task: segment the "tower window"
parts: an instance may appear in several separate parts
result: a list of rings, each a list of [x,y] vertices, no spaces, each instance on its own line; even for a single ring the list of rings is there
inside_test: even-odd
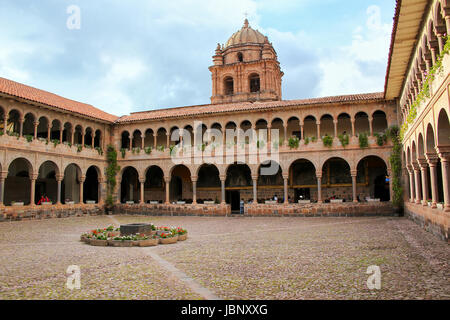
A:
[[[228,77],[224,79],[224,94],[227,95],[233,95],[234,91],[234,82],[233,78],[229,77]]]
[[[250,86],[250,92],[255,93],[260,91],[260,80],[259,75],[255,74],[254,74],[249,77]]]
[[[243,62],[243,54],[240,52],[238,52],[237,57],[238,57],[238,61],[241,62]]]

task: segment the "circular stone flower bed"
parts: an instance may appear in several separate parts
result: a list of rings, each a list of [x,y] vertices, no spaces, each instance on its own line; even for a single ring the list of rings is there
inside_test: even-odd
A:
[[[180,227],[157,227],[153,224],[133,224],[129,225],[123,225],[119,227],[112,226],[102,229],[95,229],[81,235],[81,241],[93,246],[133,247],[131,246],[146,247],[155,246],[159,244],[172,244],[178,241],[185,241],[187,238],[187,230]],[[138,232],[134,234],[130,234],[130,230],[137,230]]]

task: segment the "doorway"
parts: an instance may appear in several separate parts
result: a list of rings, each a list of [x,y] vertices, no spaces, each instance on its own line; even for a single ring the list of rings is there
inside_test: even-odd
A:
[[[229,204],[231,204],[231,210],[233,214],[240,213],[240,191],[227,191],[226,196],[226,202]]]

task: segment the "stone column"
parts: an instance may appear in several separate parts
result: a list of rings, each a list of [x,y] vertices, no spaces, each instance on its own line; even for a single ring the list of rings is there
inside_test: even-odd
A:
[[[58,175],[56,176],[57,184],[57,203],[55,204],[60,205],[61,203],[61,184],[64,178],[64,175]]]
[[[19,120],[20,124],[19,135],[21,138],[23,135],[23,130],[24,118],[21,117]]]
[[[414,171],[412,165],[408,164],[407,166],[407,170],[409,174],[410,193],[410,202],[413,203],[415,198],[415,190],[414,175]]]
[[[320,126],[321,122],[319,121],[316,122],[317,128],[317,140],[320,140],[321,138],[321,133]]]
[[[417,162],[416,161],[413,165],[414,171],[415,191],[415,203],[417,204],[421,204],[422,202],[421,182],[421,175],[420,168]]]
[[[373,117],[369,117],[368,119],[369,121],[369,125],[370,135],[372,138],[373,134]]]
[[[170,177],[166,177],[164,178],[165,180],[165,185],[166,197],[165,202],[166,204],[170,204],[170,179],[171,181]]]
[[[257,184],[258,176],[252,175],[253,192],[253,203],[258,203],[257,200]]]
[[[139,178],[140,186],[140,199],[139,203],[141,204],[145,203],[144,192],[144,190],[145,178]]]
[[[319,171],[317,172],[316,173],[317,182],[318,194],[318,204],[323,203],[322,198],[322,191],[321,187],[322,173],[323,172]]]
[[[442,52],[444,47],[444,43],[443,36],[442,34],[437,34],[438,41],[439,51]]]
[[[7,130],[8,114],[7,115],[5,112],[4,119],[4,133],[6,136]]]
[[[427,171],[428,165],[426,160],[424,159],[418,159],[419,164],[421,172],[422,188],[422,202],[423,206],[428,206],[428,205],[427,201],[429,197],[428,192],[428,178]]]
[[[71,134],[71,145],[75,144],[74,143],[74,139],[75,129],[74,131],[72,127]]]
[[[170,146],[170,132],[167,132],[166,135],[166,147],[169,148]]]
[[[272,146],[271,142],[272,140],[271,130],[271,126],[270,122],[267,126],[267,136],[268,148],[271,148]]]
[[[80,183],[79,186],[80,190],[79,188],[79,203],[82,204],[84,203],[84,197],[83,193],[84,189],[84,183],[86,178],[85,176],[81,176],[79,182]]]
[[[432,46],[430,46],[430,48],[432,59],[432,65],[434,66],[436,62],[436,48]]]
[[[38,175],[36,174],[32,174],[30,178],[31,182],[30,202],[30,206],[35,206],[35,183],[37,179]]]
[[[197,204],[197,181],[198,177],[196,176],[191,176],[192,185],[193,189],[193,204]]]
[[[141,138],[142,142],[141,140],[141,149],[144,150],[145,146],[145,136],[144,134]]]
[[[337,138],[338,136],[338,122],[337,120],[333,120],[334,128],[334,138]]]
[[[288,193],[288,181],[289,175],[283,175],[284,185],[284,204],[288,204],[289,203],[288,198],[289,198]]]
[[[40,122],[35,121],[34,124],[34,139],[37,139],[37,131],[39,123]]]
[[[51,139],[51,126],[52,125],[48,124],[47,129],[47,141],[50,141]]]
[[[154,146],[153,146],[156,150],[157,144],[157,134],[154,133],[153,139],[154,141],[153,142]]]
[[[121,203],[121,180],[119,179],[117,179],[117,194],[116,203],[119,204]]]
[[[355,131],[355,119],[351,119],[352,133],[352,137],[355,137],[356,136]]]
[[[352,198],[354,203],[356,203],[358,202],[357,197],[357,170],[351,170],[352,184]]]
[[[85,135],[83,131],[81,132],[82,140],[81,144],[84,149],[85,143]]]
[[[4,205],[4,196],[5,184],[5,180],[8,174],[8,172],[6,171],[4,171],[0,173],[0,206]]]
[[[300,123],[301,138],[301,140],[305,141],[303,140],[305,140],[304,133],[304,123]]]
[[[63,130],[61,127],[60,132],[60,139],[59,140],[61,145],[63,141]]]
[[[442,174],[443,189],[444,197],[444,211],[446,212],[450,212],[450,184],[449,186],[450,180],[450,167],[449,169],[450,163],[450,147],[436,147],[436,149],[441,160]]]
[[[437,154],[431,153],[426,153],[426,157],[428,164],[430,168],[430,181],[432,197],[432,208],[437,208],[437,197],[438,193],[437,188],[437,170],[438,158]]]
[[[225,187],[226,179],[226,175],[220,175],[221,185],[221,202],[222,204],[226,204]]]
[[[450,15],[446,15],[448,16],[445,16],[446,30],[447,30],[446,33],[448,35],[450,35]]]
[[[284,140],[283,145],[286,145],[284,146],[288,145],[287,131],[288,125],[287,123],[283,125],[284,127]]]
[[[99,204],[103,204],[105,202],[104,199],[103,194],[106,189],[106,182],[104,180],[106,179],[101,179],[98,184],[98,202]]]

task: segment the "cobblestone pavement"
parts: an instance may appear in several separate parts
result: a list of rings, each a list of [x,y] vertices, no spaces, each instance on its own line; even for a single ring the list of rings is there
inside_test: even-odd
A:
[[[203,299],[201,292],[193,287],[202,287],[221,299],[450,299],[449,267],[450,247],[406,218],[257,218],[113,216],[119,223],[152,222],[158,225],[183,226],[189,230],[189,240],[172,245],[144,248],[91,247],[79,241],[80,233],[98,227],[105,227],[113,223],[109,216],[88,217],[0,223],[0,299]],[[78,265],[81,269],[81,290],[66,289],[66,270],[69,265]],[[366,283],[369,276],[366,271],[372,264],[381,268],[381,290],[369,290]],[[165,267],[166,262],[186,276],[195,286]]]

